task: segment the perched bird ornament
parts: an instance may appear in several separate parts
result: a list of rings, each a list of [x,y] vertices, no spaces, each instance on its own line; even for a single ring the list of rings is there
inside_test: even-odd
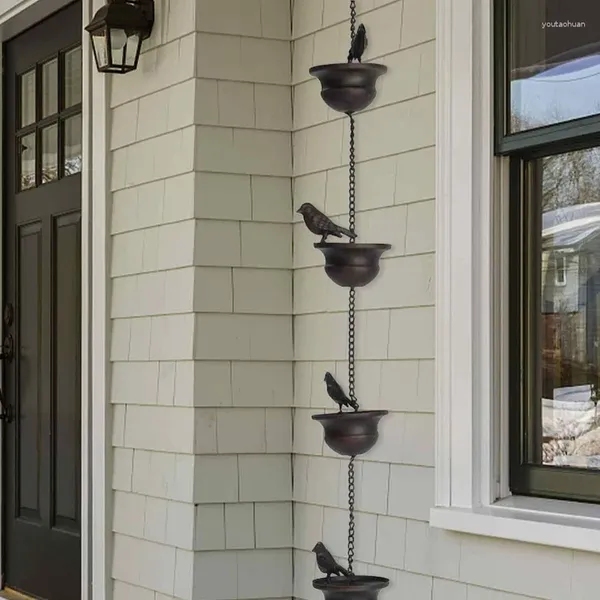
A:
[[[324,379],[326,383],[327,391],[328,395],[339,405],[339,412],[342,412],[342,406],[352,407],[355,411],[358,411],[359,406],[356,400],[349,398],[344,392],[341,387],[330,372],[326,372]]]
[[[316,555],[317,565],[319,569],[322,573],[326,574],[327,582],[329,582],[332,574],[343,576],[347,578],[352,578],[352,574],[347,570],[337,563],[331,554],[327,549],[322,542],[318,542],[312,550]]]
[[[361,62],[365,50],[368,46],[368,39],[366,33],[366,29],[364,25],[360,24],[355,35],[352,40],[350,50],[348,56],[348,62],[356,61]]]
[[[313,234],[321,236],[321,243],[325,242],[327,237],[331,235],[340,239],[343,235],[351,239],[356,239],[357,234],[343,227],[337,225],[330,219],[313,205],[309,203],[303,203],[297,211],[297,213],[301,214],[307,227]]]

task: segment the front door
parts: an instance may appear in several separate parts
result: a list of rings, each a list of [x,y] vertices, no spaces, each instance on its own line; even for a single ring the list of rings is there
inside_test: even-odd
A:
[[[3,363],[4,397],[4,553],[4,586],[48,600],[77,600],[81,596],[80,509],[81,468],[80,409],[81,281],[80,277],[82,109],[81,96],[81,2],[76,2],[5,44],[4,103],[4,308],[1,314],[5,342]]]

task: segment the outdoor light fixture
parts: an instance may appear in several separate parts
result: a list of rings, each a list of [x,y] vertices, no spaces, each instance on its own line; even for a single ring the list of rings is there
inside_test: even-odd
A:
[[[89,24],[85,29],[90,33],[94,55],[98,71],[106,73],[126,73],[136,69],[138,62],[142,41],[150,36],[154,20],[154,0],[108,0],[107,4],[98,10]]]

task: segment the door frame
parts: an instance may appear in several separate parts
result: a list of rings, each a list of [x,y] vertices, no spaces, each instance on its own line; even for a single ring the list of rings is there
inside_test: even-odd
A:
[[[109,474],[112,473],[108,392],[108,342],[109,338],[108,299],[109,288],[108,261],[110,190],[108,179],[108,96],[110,83],[106,76],[98,73],[95,67],[87,34],[82,28],[82,140],[83,156],[81,214],[81,319],[81,469],[81,600],[108,600],[111,596],[109,564],[111,528],[109,524],[110,496]],[[0,45],[73,1],[69,0],[0,0]],[[104,0],[82,0],[82,24],[88,23],[97,9],[104,5]],[[3,246],[4,224],[0,210],[0,263],[3,263]],[[4,184],[4,159],[0,145],[0,186]],[[0,80],[0,111],[4,100],[4,89]],[[5,546],[0,542],[0,564],[4,564],[2,553]],[[0,541],[3,542],[3,520],[0,519]],[[0,136],[4,136],[4,122],[0,118]],[[3,491],[0,477],[0,504],[3,499]],[[3,297],[2,281],[0,277],[0,297]]]

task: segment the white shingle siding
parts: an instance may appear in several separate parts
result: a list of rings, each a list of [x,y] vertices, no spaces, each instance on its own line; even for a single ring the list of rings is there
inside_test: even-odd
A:
[[[367,57],[385,63],[391,71],[380,80],[379,95],[371,107],[357,117],[357,229],[363,242],[388,242],[394,246],[382,259],[379,279],[357,293],[357,395],[364,408],[392,411],[382,422],[379,446],[356,462],[357,571],[389,577],[393,585],[382,597],[444,598],[445,588],[434,588],[431,570],[416,568],[415,557],[429,550],[428,512],[433,500],[433,460],[434,256],[434,161],[435,103],[434,94],[434,3],[368,1],[357,3],[371,37]],[[314,558],[307,552],[321,538],[335,554],[345,558],[347,527],[347,461],[339,458],[323,443],[321,430],[309,419],[313,413],[332,406],[322,382],[325,370],[333,372],[341,383],[347,385],[347,292],[329,282],[322,269],[322,256],[312,248],[313,237],[296,217],[294,229],[294,309],[295,407],[294,427],[295,595],[306,600],[320,597],[309,585],[314,573]],[[348,7],[346,1],[300,0],[295,3],[293,74],[294,88],[294,205],[309,201],[343,221],[347,219],[348,121],[326,107],[319,97],[319,85],[307,76],[311,64],[343,60],[348,46]]]
[[[146,600],[290,599],[292,592],[291,438],[292,434],[292,295],[290,19],[287,2],[269,0],[189,1],[157,1],[157,23],[136,72],[113,80],[111,96],[112,283],[111,404],[113,411],[114,554],[112,572],[115,598]]]
[[[113,530],[113,593],[115,600],[321,599],[310,583],[317,573],[311,547],[321,538],[340,558],[346,554],[347,464],[323,444],[322,428],[309,417],[331,406],[322,377],[328,369],[346,386],[347,293],[328,280],[322,268],[323,259],[293,208],[308,200],[343,222],[347,217],[348,120],[326,107],[307,69],[320,62],[344,60],[348,45],[347,0],[295,0],[292,44],[288,0],[165,0],[158,2],[156,27],[135,73],[111,79],[111,162],[112,218],[111,363]],[[393,586],[380,597],[422,600],[555,600],[592,598],[600,559],[594,555],[454,534],[430,528],[426,520],[434,498],[433,431],[435,201],[434,196],[435,25],[434,0],[358,0],[358,9],[372,36],[367,55],[389,66],[374,104],[357,118],[357,225],[362,241],[393,243],[375,283],[357,293],[357,395],[365,408],[391,411],[382,422],[380,445],[356,462],[357,572],[390,577]]]

